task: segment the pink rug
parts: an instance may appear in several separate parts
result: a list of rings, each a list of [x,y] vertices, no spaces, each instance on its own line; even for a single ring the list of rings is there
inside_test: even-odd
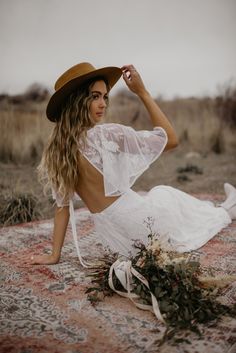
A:
[[[9,353],[32,353],[36,352],[65,353],[147,353],[151,352],[172,353],[186,352],[193,353],[205,352],[210,353],[236,353],[236,319],[225,317],[215,325],[202,326],[203,337],[199,339],[195,334],[189,334],[188,338],[192,344],[182,343],[175,347],[165,344],[159,348],[156,341],[160,336],[158,329],[161,325],[152,314],[138,309],[128,300],[115,295],[106,299],[95,307],[88,302],[85,290],[89,287],[90,279],[86,277],[87,271],[81,267],[77,258],[72,240],[70,227],[68,231],[60,264],[49,266],[27,266],[22,264],[22,257],[26,255],[39,254],[50,251],[50,242],[53,220],[48,220],[4,228],[0,229],[0,252],[1,256],[0,271],[0,352]],[[198,251],[202,263],[213,274],[235,274],[236,256],[236,223],[234,222]],[[76,211],[78,233],[80,238],[79,242],[84,256],[88,259],[103,253],[102,247],[95,234],[88,209],[81,209]],[[223,290],[221,301],[225,303],[234,303],[236,296],[236,282]],[[197,195],[203,199],[218,200],[220,197],[209,195]]]

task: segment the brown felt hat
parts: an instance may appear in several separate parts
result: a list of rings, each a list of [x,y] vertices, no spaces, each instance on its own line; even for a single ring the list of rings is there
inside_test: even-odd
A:
[[[76,65],[72,67],[62,74],[58,79],[55,84],[55,92],[50,99],[46,110],[46,114],[49,120],[55,122],[59,120],[61,115],[62,104],[68,96],[82,84],[91,79],[98,77],[104,78],[108,82],[109,88],[112,88],[122,75],[122,70],[117,67],[106,67],[97,69],[89,63],[84,62]]]

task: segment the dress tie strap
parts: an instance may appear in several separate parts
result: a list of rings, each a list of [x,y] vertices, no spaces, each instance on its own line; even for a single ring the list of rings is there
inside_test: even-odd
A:
[[[73,238],[77,254],[80,262],[83,267],[88,268],[89,266],[89,265],[85,263],[82,259],[82,258],[79,247],[77,235],[75,219],[75,216],[73,202],[71,199],[69,202],[70,224],[71,222],[72,232]]]

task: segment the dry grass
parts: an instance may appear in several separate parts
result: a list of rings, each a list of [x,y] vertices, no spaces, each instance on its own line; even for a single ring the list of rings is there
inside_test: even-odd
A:
[[[235,152],[236,148],[236,141],[235,137],[236,127],[235,111],[236,91],[228,91],[224,95],[215,99],[205,98],[199,99],[195,98],[177,99],[166,101],[161,98],[157,99],[159,105],[169,118],[176,130],[180,141],[178,149],[165,153],[157,164],[151,166],[145,175],[141,176],[134,186],[134,190],[148,190],[154,186],[162,184],[171,185],[187,192],[204,193],[222,193],[222,183],[226,181],[236,184]],[[53,125],[46,118],[45,112],[47,100],[43,99],[45,92],[39,93],[37,86],[35,92],[13,97],[0,96],[0,125],[1,129],[0,148],[0,225],[12,224],[37,219],[53,217],[54,212],[51,200],[43,194],[42,186],[38,183],[36,169],[44,147]],[[107,121],[120,123],[132,126],[136,129],[151,129],[152,125],[144,108],[138,98],[126,91],[122,91],[111,98]],[[184,168],[190,162],[203,170],[203,174],[194,174],[191,167],[191,175],[179,172],[180,168]],[[190,151],[199,152],[194,154],[189,157]]]
[[[25,163],[38,161],[42,153],[43,148],[50,132],[52,124],[45,118],[45,102],[37,105],[37,110],[30,111],[26,110],[18,110],[13,105],[9,105],[8,109],[0,111],[1,136],[0,143],[0,160],[3,162]]]
[[[224,95],[216,99],[208,98],[198,98],[175,99],[171,101],[166,101],[161,99],[157,99],[159,105],[171,121],[177,132],[182,148],[186,146],[189,151],[195,151],[205,155],[210,152],[222,153],[235,151],[236,147],[235,130],[235,116],[236,90],[228,89]],[[47,120],[45,115],[46,101],[30,101],[26,99],[24,94],[22,100],[18,97],[17,101],[5,98],[4,104],[0,100],[0,124],[1,128],[0,151],[0,161],[5,162],[23,163],[32,162],[38,162],[44,146],[50,132],[53,124]],[[116,122],[132,126],[137,129],[147,129],[152,127],[145,109],[137,97],[126,91],[121,91],[111,99],[110,107],[107,118],[108,122]]]
[[[217,153],[230,152],[236,149],[235,132],[230,125],[225,122],[217,115],[215,107],[215,100],[208,98],[199,99],[193,98],[189,98],[187,99],[176,99],[172,101],[162,102],[161,103],[162,108],[165,112],[170,117],[179,137],[181,144],[187,145],[187,148],[191,151],[196,151],[202,154],[206,154],[212,151]]]
[[[206,154],[213,151],[217,153],[230,152],[236,149],[235,129],[223,116],[219,114],[220,110],[217,108],[215,99],[207,98],[188,98],[176,99],[169,101],[165,101],[160,98],[157,101],[162,110],[168,117],[176,130],[182,147],[186,146],[189,151],[195,151],[202,154]],[[114,121],[133,126],[137,129],[151,128],[151,124],[145,110],[140,101],[136,98],[122,92],[112,99],[112,105],[108,117],[108,121]],[[236,90],[234,93],[236,101]],[[219,101],[217,98],[217,105]]]

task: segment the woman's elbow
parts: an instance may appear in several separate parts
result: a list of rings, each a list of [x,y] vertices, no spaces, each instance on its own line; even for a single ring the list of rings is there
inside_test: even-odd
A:
[[[167,144],[166,145],[165,150],[168,150],[176,148],[179,144],[178,138],[176,137],[171,137],[173,138],[168,138]]]

